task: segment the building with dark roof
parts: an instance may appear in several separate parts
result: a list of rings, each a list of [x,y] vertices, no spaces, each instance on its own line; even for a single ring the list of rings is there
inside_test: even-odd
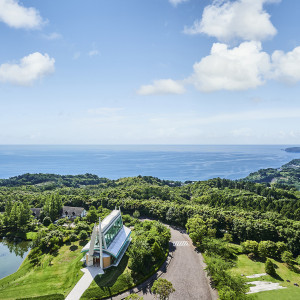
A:
[[[61,214],[61,218],[65,218],[66,217],[70,219],[74,219],[78,217],[85,217],[87,212],[86,211],[83,207],[79,207],[63,206],[62,209]],[[42,208],[31,208],[32,214],[35,218],[39,219],[43,210]]]
[[[67,217],[68,218],[73,218],[82,217],[86,216],[86,211],[83,207],[79,207],[63,206],[62,211],[61,217],[63,218]]]

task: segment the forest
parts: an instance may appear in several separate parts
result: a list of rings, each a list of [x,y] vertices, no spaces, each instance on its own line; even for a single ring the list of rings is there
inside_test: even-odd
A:
[[[40,220],[44,227],[35,233],[34,247],[29,256],[30,262],[39,265],[47,253],[51,255],[60,249],[66,241],[80,241],[88,238],[92,225],[99,216],[104,217],[110,210],[120,206],[123,212],[132,215],[136,218],[140,216],[152,218],[162,222],[186,228],[193,242],[206,256],[207,270],[219,292],[220,299],[244,299],[245,286],[238,276],[233,276],[228,270],[233,266],[237,251],[232,245],[240,245],[242,253],[252,257],[283,259],[293,263],[299,260],[300,250],[300,207],[299,176],[297,176],[300,160],[293,160],[275,172],[285,172],[286,178],[291,178],[283,184],[267,179],[264,183],[261,174],[266,174],[265,179],[271,171],[261,170],[242,180],[233,180],[217,178],[204,181],[188,181],[184,182],[164,180],[149,176],[130,177],[113,180],[90,174],[66,176],[51,174],[25,174],[0,181],[0,236],[27,236],[28,232],[35,231],[37,224],[31,215],[30,208],[42,208]],[[62,205],[84,207],[88,212],[87,216],[77,223],[74,230],[67,233],[61,227],[66,220],[62,219],[52,223],[60,217]],[[131,270],[143,274],[144,270],[138,268],[139,265],[145,265],[152,262],[147,257],[153,252],[159,261],[167,246],[168,234],[165,241],[157,240],[157,245],[150,234],[147,238],[149,242],[144,256],[145,262],[141,264],[132,259],[130,264]],[[137,247],[131,246],[129,256],[138,257],[136,252],[140,250],[142,241],[136,240]],[[131,217],[124,215],[124,220],[130,222]],[[153,233],[162,229],[157,225]]]
[[[235,181],[219,178],[203,181],[181,183],[164,180],[149,176],[141,176],[112,180],[89,174],[73,176],[64,176],[49,174],[26,174],[1,181],[0,194],[0,211],[4,213],[6,205],[10,213],[22,209],[21,204],[25,206],[25,209],[28,213],[28,207],[44,207],[45,212],[50,198],[57,199],[60,205],[77,206],[82,206],[87,210],[92,206],[112,209],[116,206],[121,206],[123,211],[132,214],[137,209],[141,215],[155,218],[167,223],[185,226],[189,218],[195,215],[201,215],[204,220],[213,219],[212,225],[216,230],[216,235],[221,237],[226,232],[231,234],[235,242],[242,242],[248,240],[263,241],[261,240],[281,241],[286,243],[290,251],[295,255],[300,255],[300,192],[292,185],[273,185],[242,180]],[[7,220],[7,213],[0,215],[0,229],[14,222]],[[293,161],[285,166],[294,166],[296,162]],[[51,213],[57,215],[58,211]]]
[[[278,187],[284,187],[291,186],[299,190],[300,188],[300,159],[295,159],[277,169],[270,168],[266,169],[262,169],[256,172],[252,173],[243,180],[248,180],[253,182],[264,183],[268,183]]]

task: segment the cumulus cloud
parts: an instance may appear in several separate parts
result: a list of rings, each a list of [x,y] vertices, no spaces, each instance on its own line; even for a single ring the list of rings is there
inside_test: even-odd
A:
[[[292,51],[285,53],[282,51],[276,50],[272,55],[272,64],[273,68],[271,76],[272,78],[288,83],[292,83],[292,84],[297,82],[300,81],[300,47],[295,47]]]
[[[140,95],[147,95],[168,94],[182,94],[186,91],[183,85],[177,81],[175,81],[171,79],[164,79],[160,80],[154,80],[152,85],[145,85],[141,86],[139,90],[136,92]]]
[[[188,2],[190,0],[169,0],[169,1],[172,5],[176,7],[179,3],[180,4],[184,2]]]
[[[21,5],[18,0],[0,0],[0,20],[9,26],[15,28],[36,29],[40,27],[44,22],[40,14],[36,9],[31,7],[27,8]]]
[[[193,84],[198,89],[205,92],[209,92],[219,90],[230,90],[235,91],[240,90],[244,90],[262,85],[264,82],[264,76],[270,69],[270,59],[268,54],[262,51],[260,42],[250,42],[245,42],[230,50],[226,44],[217,43],[213,44],[210,55],[202,58],[200,62],[193,64],[194,72],[190,78],[187,81]]]
[[[238,0],[233,2],[226,0],[215,0],[212,5],[205,7],[201,20],[196,20],[192,26],[184,28],[184,33],[189,34],[196,34],[203,33],[215,37],[220,41],[226,42],[237,39],[261,41],[274,36],[277,32],[270,20],[270,15],[262,8],[265,3],[279,2],[281,0]]]
[[[18,85],[31,85],[35,81],[49,74],[54,72],[55,67],[54,66],[55,62],[54,58],[50,58],[48,54],[43,54],[36,52],[22,58],[19,63],[7,63],[0,65],[0,82],[7,82]]]

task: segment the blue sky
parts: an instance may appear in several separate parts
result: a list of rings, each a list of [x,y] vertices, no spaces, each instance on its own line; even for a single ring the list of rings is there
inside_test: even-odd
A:
[[[300,1],[276,0],[241,0],[237,1],[185,0],[95,0],[83,1],[23,0],[0,0],[0,26],[1,36],[0,59],[0,144],[300,144],[300,21],[297,13],[300,9]]]

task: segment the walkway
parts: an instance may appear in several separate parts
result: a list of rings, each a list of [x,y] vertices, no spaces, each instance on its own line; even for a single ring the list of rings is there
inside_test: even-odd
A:
[[[82,295],[85,291],[90,285],[96,276],[96,275],[101,274],[99,273],[104,274],[103,270],[101,268],[97,267],[87,267],[80,270],[85,273],[84,274],[69,294],[65,299],[66,300],[79,300]]]

